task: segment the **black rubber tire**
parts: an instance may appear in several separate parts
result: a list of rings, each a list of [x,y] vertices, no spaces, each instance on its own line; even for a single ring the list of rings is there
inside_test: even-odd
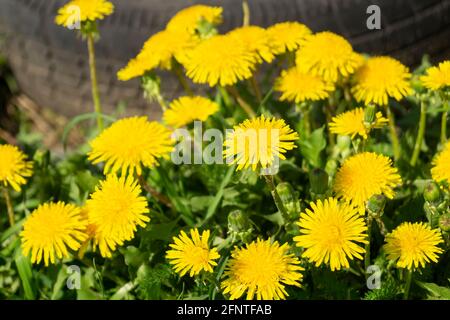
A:
[[[295,20],[305,23],[315,31],[330,30],[349,38],[357,50],[374,54],[391,54],[410,66],[417,64],[425,53],[430,54],[434,61],[450,58],[450,0],[251,0],[252,23],[267,26],[276,22]],[[67,1],[61,0],[0,0],[0,32],[7,35],[6,52],[21,89],[40,105],[50,107],[68,116],[89,111],[91,107],[91,96],[85,43],[75,37],[74,32],[55,25],[53,21],[58,7]],[[188,1],[184,0],[112,0],[116,6],[115,14],[102,21],[100,29],[102,40],[96,44],[100,89],[103,103],[111,110],[119,101],[125,101],[132,112],[149,112],[149,107],[143,100],[137,81],[121,82],[116,79],[116,71],[138,52],[143,42],[152,34],[162,29],[172,15],[182,8],[195,3],[218,5],[224,6],[224,31],[240,24],[242,19],[241,0]],[[366,26],[366,8],[372,4],[378,4],[382,13],[382,29],[378,31],[368,30]],[[168,76],[164,78],[164,91],[174,96],[179,90],[177,82]],[[150,108],[155,116],[158,108]]]

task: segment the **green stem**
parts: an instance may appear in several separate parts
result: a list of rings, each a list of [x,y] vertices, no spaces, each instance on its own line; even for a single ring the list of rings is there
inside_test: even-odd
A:
[[[250,78],[249,82],[250,81],[252,87],[258,102],[259,103],[261,104],[262,98],[262,94],[255,76],[254,75]]]
[[[179,64],[174,64],[173,70],[177,77],[181,85],[185,91],[189,96],[193,96],[194,95],[193,91],[189,85],[181,69]]]
[[[164,112],[168,109],[168,105],[164,98],[163,98],[161,94],[159,94],[159,93],[155,95],[155,97],[158,103],[161,107],[162,111]]]
[[[412,280],[412,270],[408,269],[407,268],[406,275],[406,280],[404,292],[404,297],[403,295],[404,300],[408,300],[409,296],[410,289]]]
[[[311,132],[311,126],[310,113],[309,106],[303,106],[301,109],[303,117],[303,127],[307,136],[310,136]]]
[[[10,196],[9,195],[8,191],[4,186],[2,189],[3,193],[6,202],[8,217],[11,228],[15,223],[15,220],[13,208]]]
[[[372,231],[372,225],[373,219],[370,217],[368,217],[367,220],[367,228],[368,242],[365,246],[365,251],[364,262],[365,272],[366,276],[368,276],[367,271],[369,267],[371,264],[371,260],[370,243]]]
[[[416,140],[412,157],[410,161],[411,166],[415,166],[419,157],[424,138],[426,126],[426,111],[425,102],[421,101],[421,111],[419,125],[419,129]]]
[[[230,93],[236,100],[241,107],[247,114],[250,118],[255,118],[256,116],[256,114],[253,109],[240,95],[238,91],[235,87],[231,86],[230,86],[228,87],[227,88]]]
[[[102,131],[104,127],[103,122],[103,118],[101,117],[102,111],[99,94],[97,77],[96,66],[96,62],[94,44],[94,37],[92,33],[89,33],[87,37],[88,48],[89,56],[89,62],[91,81],[92,94],[94,105],[94,109],[97,114],[97,124],[99,131]]]
[[[389,126],[391,138],[391,143],[392,141],[393,147],[394,159],[397,160],[400,158],[401,149],[400,148],[400,144],[396,129],[395,119],[393,114],[389,106],[387,104],[386,107],[386,111],[388,118],[389,122]]]
[[[274,182],[273,176],[269,175],[264,175],[265,180],[271,191],[272,196],[276,205],[276,206],[281,213],[285,223],[289,221],[289,217],[286,208],[285,208],[280,196],[276,189]]]
[[[248,0],[243,0],[242,7],[243,5],[243,26],[249,26],[250,24],[250,10],[248,2]]]
[[[446,144],[447,140],[447,127],[448,111],[446,111],[442,114],[441,131],[441,143],[442,145]]]

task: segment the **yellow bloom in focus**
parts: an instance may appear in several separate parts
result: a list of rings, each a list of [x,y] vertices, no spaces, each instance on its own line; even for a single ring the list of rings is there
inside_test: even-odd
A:
[[[327,81],[336,82],[340,77],[345,78],[354,73],[361,63],[361,56],[353,51],[351,44],[344,38],[336,34],[329,32],[321,32],[314,35],[308,36],[302,43],[296,55],[296,64],[303,72],[321,76]]]
[[[408,68],[398,61],[389,57],[375,57],[369,59],[355,74],[356,85],[351,89],[357,101],[363,102],[368,105],[373,103],[382,106],[387,105],[389,96],[399,101],[404,97],[410,95],[412,91],[409,80],[411,76]]]
[[[365,112],[363,108],[359,108],[340,114],[332,119],[332,121],[329,125],[330,127],[330,131],[335,134],[351,136],[353,140],[357,134],[364,139],[367,139],[371,129],[377,128],[381,128],[388,123],[388,119],[384,118],[381,112],[377,112],[375,118],[374,123],[369,126],[365,126],[364,116],[365,118]]]
[[[206,98],[199,96],[192,97],[186,96],[178,99],[174,101],[170,104],[170,108],[165,111],[163,115],[164,122],[168,125],[174,128],[179,128],[191,123],[196,120],[202,121],[206,121],[208,117],[215,113],[219,110],[219,105],[216,103]]]
[[[222,23],[222,14],[223,10],[222,7],[215,7],[203,5],[195,5],[184,9],[180,11],[168,22],[167,27],[168,30],[182,31],[186,31],[191,34],[195,34],[197,29],[202,21],[204,21],[214,26],[216,26]]]
[[[132,117],[119,120],[105,130],[96,138],[89,143],[92,149],[88,154],[88,159],[95,164],[105,161],[104,174],[121,170],[122,175],[136,173],[141,176],[143,166],[150,168],[157,166],[159,158],[168,158],[173,149],[174,142],[171,137],[172,132],[162,125],[157,122],[149,122],[147,117]]]
[[[432,67],[426,70],[426,75],[421,77],[421,81],[423,82],[424,86],[430,90],[437,90],[445,88],[450,86],[450,61],[447,60],[441,63],[436,67]]]
[[[268,35],[270,39],[273,51],[277,55],[296,50],[299,48],[300,44],[306,37],[312,33],[312,32],[309,28],[302,24],[297,22],[281,22],[283,23],[278,23],[272,26],[267,29]]]
[[[141,196],[141,188],[137,182],[131,176],[118,178],[116,175],[112,174],[107,176],[106,180],[100,182],[94,193],[90,195],[90,199],[86,203],[86,208],[88,216],[88,222],[93,233],[94,248],[98,246],[103,257],[111,257],[113,251],[125,241],[133,239],[138,226],[145,227],[150,218],[146,215],[150,212],[148,208],[148,204],[145,197]]]
[[[386,236],[384,248],[387,254],[388,259],[393,260],[397,260],[397,267],[410,269],[421,267],[425,267],[425,264],[429,262],[438,262],[438,255],[444,251],[437,246],[444,242],[439,229],[431,229],[431,227],[423,223],[413,223],[407,222],[402,224]]]
[[[272,62],[274,60],[275,56],[269,36],[267,30],[257,26],[246,26],[235,29],[229,33],[230,36],[235,37],[241,41],[244,42],[247,47],[247,50],[251,52],[255,57],[258,63],[262,63],[264,61],[268,63]]]
[[[276,90],[282,93],[280,100],[283,101],[288,101],[298,103],[309,101],[318,101],[327,98],[335,88],[333,84],[322,79],[321,77],[305,73],[295,67],[288,70],[283,71],[280,77],[275,82],[275,90]]]
[[[256,60],[254,54],[248,50],[247,45],[235,37],[227,35],[217,35],[203,41],[196,47],[188,52],[186,61],[183,63],[186,69],[187,76],[197,83],[208,84],[213,88],[216,84],[223,86],[232,85],[242,80],[250,78],[255,68]]]
[[[146,41],[140,53],[128,63],[128,65],[120,70],[117,75],[119,80],[126,81],[130,79],[144,75],[147,72],[157,68],[168,70],[172,70],[174,59],[181,63],[185,61],[187,52],[198,44],[199,40],[198,38],[185,32],[181,32],[164,30],[155,34]]]
[[[271,243],[271,240],[258,240],[246,245],[246,248],[235,248],[232,253],[225,270],[224,275],[224,279],[221,284],[224,294],[229,294],[231,300],[238,299],[246,292],[246,299],[250,300],[254,299],[255,295],[258,300],[276,300],[285,299],[288,295],[285,289],[285,285],[290,285],[300,287],[300,282],[304,276],[299,272],[305,269],[299,266],[300,262],[294,255],[289,253],[290,248],[287,243],[280,246],[277,241]]]
[[[227,158],[227,163],[234,164],[238,164],[237,171],[251,166],[254,171],[258,168],[269,168],[274,162],[275,158],[286,159],[284,155],[287,151],[296,148],[294,141],[298,139],[298,134],[287,125],[283,119],[267,118],[263,115],[255,119],[249,119],[234,128],[232,132],[227,134],[226,140],[224,143],[225,149],[225,158]]]
[[[55,257],[60,259],[69,257],[68,248],[75,251],[79,249],[82,242],[86,240],[87,236],[84,231],[88,222],[82,218],[80,208],[70,204],[66,204],[62,202],[56,203],[47,203],[39,206],[26,220],[23,226],[23,230],[20,235],[22,242],[22,250],[24,255],[27,256],[31,253],[31,263],[39,263],[43,260],[46,266],[50,263],[55,264]]]
[[[358,207],[361,213],[364,213],[366,202],[373,196],[383,194],[390,199],[394,198],[395,193],[393,189],[397,186],[401,184],[402,181],[397,169],[392,166],[392,162],[388,157],[374,153],[364,152],[351,157],[346,160],[336,174],[335,180],[334,189],[338,196]]]
[[[207,272],[213,272],[213,267],[217,265],[216,261],[220,256],[215,248],[210,249],[208,242],[209,242],[210,232],[209,230],[205,231],[200,235],[198,229],[190,229],[190,237],[183,231],[181,231],[179,236],[173,238],[174,243],[170,244],[171,250],[167,251],[166,256],[167,258],[173,266],[175,271],[176,272],[183,276],[187,273],[192,277],[199,274],[203,270]]]
[[[55,20],[56,24],[66,27],[72,27],[80,22],[102,20],[107,16],[112,14],[114,10],[114,6],[111,2],[104,0],[72,0],[58,10],[58,14]]]
[[[317,267],[323,264],[329,265],[332,271],[344,268],[349,268],[349,260],[356,258],[362,260],[365,249],[360,245],[368,243],[366,234],[367,228],[363,217],[359,215],[358,210],[348,203],[340,203],[334,198],[330,198],[323,201],[319,200],[315,203],[311,203],[311,210],[308,209],[300,215],[300,221],[297,223],[300,227],[300,235],[293,238],[297,245],[306,249],[302,255],[310,260]]]
[[[4,187],[10,186],[16,191],[21,191],[21,186],[26,183],[26,178],[32,176],[32,162],[26,161],[26,155],[15,146],[9,145],[0,145],[0,184],[3,184]]]
[[[440,182],[445,181],[450,185],[450,140],[445,146],[443,150],[437,155],[433,161],[433,167],[431,170],[432,177],[436,182]]]

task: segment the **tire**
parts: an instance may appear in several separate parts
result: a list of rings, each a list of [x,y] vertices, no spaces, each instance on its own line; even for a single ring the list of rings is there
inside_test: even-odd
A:
[[[419,63],[423,54],[428,53],[435,62],[450,57],[450,0],[259,0],[250,2],[252,23],[264,26],[283,21],[296,20],[303,22],[315,31],[330,30],[340,34],[351,40],[356,50],[373,54],[389,54],[412,66]],[[57,10],[66,0],[0,0],[0,33],[6,34],[6,53],[21,89],[40,105],[50,107],[62,114],[71,116],[91,110],[91,97],[86,44],[75,36],[74,32],[55,25],[53,21]],[[110,112],[120,101],[127,103],[129,112],[150,114],[153,118],[158,116],[158,108],[154,106],[149,107],[142,97],[138,81],[121,82],[116,79],[116,72],[139,51],[144,41],[152,34],[162,29],[173,14],[187,5],[185,0],[162,1],[158,0],[112,0],[116,6],[115,13],[100,24],[101,41],[96,44],[99,84],[102,101]],[[224,6],[224,24],[221,28],[225,31],[239,25],[242,19],[241,0],[217,0],[203,1],[191,0],[188,4],[201,3]],[[382,9],[382,30],[373,31],[366,28],[366,8],[375,3]],[[171,97],[181,90],[176,81],[169,76],[164,76],[164,91]]]

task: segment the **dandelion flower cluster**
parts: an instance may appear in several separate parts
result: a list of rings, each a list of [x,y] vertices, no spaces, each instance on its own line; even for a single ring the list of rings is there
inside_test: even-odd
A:
[[[296,55],[296,64],[303,72],[321,76],[327,81],[336,82],[341,77],[345,78],[354,73],[361,62],[361,58],[358,54],[354,52],[352,46],[347,40],[340,36],[330,32],[321,32],[307,37],[306,37]]]
[[[186,69],[187,76],[192,79],[195,83],[208,84],[212,87],[216,85],[225,86],[232,85],[242,80],[249,79],[254,71],[256,63],[255,55],[250,52],[246,44],[235,37],[228,35],[217,35],[203,41],[193,49],[187,53],[186,61],[183,63]]]
[[[334,189],[338,196],[358,207],[361,213],[364,212],[366,202],[373,196],[383,194],[388,198],[392,199],[395,193],[394,188],[401,184],[402,181],[397,169],[392,166],[392,162],[388,157],[374,153],[364,152],[351,157],[346,160],[336,174],[335,180]]]
[[[447,60],[441,63],[437,66],[427,69],[426,74],[420,78],[422,82],[428,90],[436,90],[443,89],[450,86],[450,61]]]
[[[388,119],[384,118],[381,112],[377,112],[375,118],[374,123],[369,126],[366,126],[364,121],[365,113],[364,109],[360,108],[356,108],[356,109],[343,113],[333,118],[331,123],[329,124],[331,132],[335,134],[341,135],[345,135],[349,136],[353,139],[358,135],[366,140],[371,129],[377,128],[381,128],[388,123]]]
[[[216,261],[220,256],[216,248],[210,248],[209,243],[210,231],[206,230],[200,235],[198,229],[190,229],[190,237],[183,231],[181,231],[179,236],[173,238],[174,243],[170,244],[171,249],[167,251],[166,256],[170,263],[174,266],[174,270],[182,276],[188,273],[192,277],[199,274],[202,271],[209,272],[213,272],[213,267],[217,265]]]
[[[56,24],[66,27],[71,27],[80,22],[102,20],[107,16],[112,14],[114,10],[114,6],[111,2],[104,0],[72,0],[58,10],[58,14],[55,20]]]
[[[31,254],[31,263],[39,263],[43,260],[47,267],[50,263],[55,264],[56,258],[60,259],[69,257],[69,249],[76,251],[81,247],[82,242],[86,240],[87,236],[84,231],[88,222],[82,218],[81,209],[73,205],[60,202],[56,203],[47,203],[39,206],[25,221],[21,234],[23,255],[27,256]]]
[[[247,46],[247,50],[255,56],[255,60],[259,63],[265,62],[269,63],[273,61],[275,57],[274,51],[272,47],[273,45],[270,40],[267,30],[257,26],[246,26],[235,29],[228,34],[232,37],[234,37],[241,41]]]
[[[445,145],[443,150],[437,155],[433,161],[433,167],[431,170],[432,176],[435,181],[439,182],[446,181],[449,185],[450,183],[450,142],[446,142],[448,143]]]
[[[409,82],[411,75],[407,67],[395,59],[388,57],[375,57],[370,59],[355,73],[355,79],[356,83],[352,89],[352,91],[357,101],[363,102],[368,105],[372,103],[383,106],[388,104],[389,96],[399,101],[404,97],[410,95],[412,90]]]
[[[156,122],[149,122],[146,117],[132,117],[119,120],[110,127],[106,129],[96,138],[90,144],[92,150],[88,153],[89,160],[96,164],[105,161],[104,174],[121,170],[122,174],[128,173],[132,174],[135,172],[140,175],[143,167],[151,168],[157,166],[159,158],[167,158],[173,149],[174,142],[171,137],[172,132],[162,125]]]
[[[238,164],[237,170],[251,167],[254,172],[258,167],[267,168],[271,166],[274,162],[275,158],[286,159],[284,153],[295,148],[295,142],[298,138],[298,134],[291,129],[282,119],[266,118],[263,114],[261,117],[245,121],[239,125],[234,127],[233,133],[228,134],[224,143],[225,149],[225,157],[233,164]]]
[[[303,276],[300,271],[304,270],[300,265],[299,260],[294,255],[289,253],[290,247],[286,244],[281,245],[276,241],[272,243],[270,240],[263,240],[259,239],[245,246],[245,248],[235,248],[227,265],[224,274],[224,279],[221,284],[224,294],[229,294],[231,299],[237,299],[246,293],[246,300],[252,300],[255,296],[259,300],[276,300],[285,299],[288,294],[285,288],[286,284],[299,287]]]
[[[425,267],[426,263],[438,261],[438,255],[444,251],[437,246],[444,241],[443,240],[439,229],[431,229],[431,227],[423,223],[413,223],[407,222],[402,224],[389,234],[386,237],[386,243],[384,247],[388,257],[391,260],[397,261],[397,267],[411,269],[421,267]]]
[[[181,31],[185,31],[191,34],[195,34],[199,26],[202,21],[206,22],[212,25],[212,26],[216,26],[222,23],[222,15],[223,9],[220,7],[215,7],[203,5],[195,5],[180,11],[171,18],[167,25],[167,30]]]
[[[89,224],[94,231],[94,247],[98,246],[103,257],[111,257],[111,252],[115,250],[118,245],[123,245],[123,242],[133,238],[138,226],[145,227],[150,220],[147,215],[149,212],[148,205],[145,197],[141,196],[141,189],[138,183],[130,176],[120,178],[113,174],[107,176],[106,180],[102,181],[87,201],[86,206]]]
[[[319,200],[315,203],[311,203],[311,210],[307,209],[300,216],[299,226],[301,235],[294,237],[297,246],[304,248],[303,256],[313,262],[317,267],[323,264],[329,265],[332,271],[349,267],[349,260],[353,260],[353,258],[362,259],[365,249],[360,245],[368,243],[366,234],[367,228],[365,224],[364,219],[353,206],[346,202],[341,204],[336,198],[330,198],[323,201]]]
[[[283,71],[280,77],[275,81],[275,89],[282,93],[280,100],[283,101],[288,101],[298,103],[309,101],[318,101],[327,98],[334,89],[334,85],[332,83],[325,81],[322,77],[306,73],[295,67],[288,70]]]
[[[281,22],[283,23],[278,23],[272,26],[267,29],[268,35],[271,41],[271,44],[273,48],[273,52],[278,55],[294,51],[298,49],[301,43],[307,36],[311,35],[312,32],[309,28],[302,24],[297,22]]]
[[[26,184],[26,179],[32,175],[32,162],[27,161],[24,153],[20,151],[18,147],[10,145],[0,145],[0,182],[4,187],[10,186],[16,191],[20,191],[22,185]]]
[[[196,120],[202,121],[206,121],[208,117],[215,113],[219,110],[219,105],[216,103],[206,98],[199,96],[191,97],[185,96],[177,99],[170,104],[170,108],[165,111],[163,117],[165,123],[170,126],[174,128],[179,128],[184,126]]]

